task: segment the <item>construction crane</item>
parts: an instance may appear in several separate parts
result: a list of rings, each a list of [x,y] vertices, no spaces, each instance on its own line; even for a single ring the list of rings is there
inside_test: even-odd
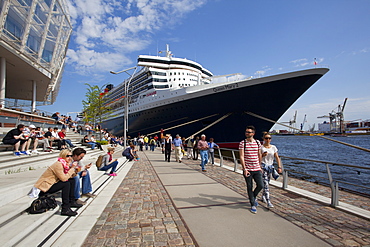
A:
[[[337,117],[339,120],[339,125],[340,123],[339,129],[340,133],[344,133],[344,109],[348,98],[345,98],[344,102],[342,106],[340,105],[338,105]]]
[[[288,121],[290,122],[283,122],[281,123],[285,123],[289,124],[290,128],[290,130],[292,133],[294,129],[295,131],[296,127],[296,123],[297,111],[295,111],[295,113],[293,117],[294,118]]]
[[[337,110],[332,110],[332,112],[327,115],[320,116],[316,118],[329,118],[330,124],[330,131],[338,132],[343,133],[344,131],[344,109],[348,98],[345,98],[343,105],[338,105]]]
[[[300,126],[301,133],[303,130],[303,128],[306,121],[307,123],[306,119],[306,115],[305,113],[303,121]]]

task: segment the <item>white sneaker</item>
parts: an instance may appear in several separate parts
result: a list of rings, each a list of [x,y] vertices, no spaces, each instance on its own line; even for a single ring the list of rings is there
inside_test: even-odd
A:
[[[39,152],[36,150],[32,150],[32,154],[37,154],[38,156]]]
[[[263,203],[267,203],[266,197],[264,196],[262,196],[262,199]]]
[[[269,201],[267,203],[267,207],[269,208],[273,208],[274,207],[272,203]]]

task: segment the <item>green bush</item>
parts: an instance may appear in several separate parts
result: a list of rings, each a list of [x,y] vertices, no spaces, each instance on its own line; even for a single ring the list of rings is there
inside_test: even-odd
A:
[[[108,143],[108,141],[96,141],[96,142],[101,144],[102,145],[107,145]]]

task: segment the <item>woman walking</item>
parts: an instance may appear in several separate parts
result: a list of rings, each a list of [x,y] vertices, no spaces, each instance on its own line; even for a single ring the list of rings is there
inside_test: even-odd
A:
[[[263,135],[264,142],[262,146],[261,145],[262,157],[263,179],[264,184],[262,198],[263,203],[267,203],[267,207],[270,208],[274,207],[270,200],[269,185],[270,180],[272,175],[276,181],[279,175],[277,174],[282,172],[281,162],[279,157],[278,154],[278,150],[275,146],[271,144],[271,136],[268,132]],[[277,173],[273,164],[274,160],[274,158],[276,159],[278,166],[278,173]]]
[[[216,149],[220,147],[215,143],[214,142],[214,138],[210,138],[210,140],[208,144],[209,146],[209,155],[212,165],[214,165],[214,149]]]

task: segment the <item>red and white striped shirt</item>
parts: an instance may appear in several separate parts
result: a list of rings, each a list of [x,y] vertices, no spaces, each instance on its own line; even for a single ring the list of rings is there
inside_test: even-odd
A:
[[[244,150],[244,160],[245,166],[248,171],[257,171],[261,170],[261,168],[259,160],[259,151],[261,146],[260,142],[253,139],[252,143],[245,140],[242,140],[239,144],[239,150]]]

